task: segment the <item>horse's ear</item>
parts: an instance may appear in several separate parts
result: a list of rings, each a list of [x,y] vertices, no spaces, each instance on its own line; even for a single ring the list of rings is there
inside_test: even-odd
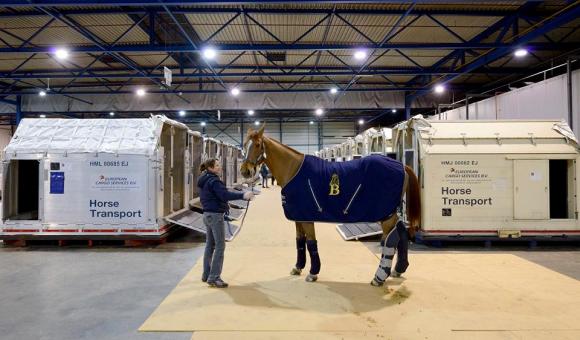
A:
[[[264,123],[257,132],[257,135],[260,137],[262,137],[264,132],[265,127],[265,123]]]

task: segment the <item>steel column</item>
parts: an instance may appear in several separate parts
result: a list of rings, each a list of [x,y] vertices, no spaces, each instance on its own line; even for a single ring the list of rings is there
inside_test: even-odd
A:
[[[16,125],[18,126],[21,120],[22,116],[22,96],[18,95],[16,97]]]
[[[568,57],[567,64],[567,92],[568,114],[568,122],[570,127],[573,131],[577,129],[574,128],[573,119],[573,108],[572,75],[572,68],[571,64],[572,60]]]

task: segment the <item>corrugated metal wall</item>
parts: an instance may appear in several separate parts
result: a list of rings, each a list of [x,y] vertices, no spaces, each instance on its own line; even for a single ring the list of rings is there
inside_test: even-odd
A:
[[[556,77],[489,98],[469,105],[469,119],[539,119],[562,119],[568,122],[567,81],[567,75],[561,75]],[[580,70],[576,70],[572,74],[573,114],[573,130],[578,137],[580,129],[580,90]],[[466,108],[464,106],[442,113],[442,120],[466,120]]]
[[[301,152],[308,154],[312,154],[318,150],[318,127],[316,123],[312,125],[306,122],[296,122],[294,123],[283,123],[282,128],[282,143],[283,143]]]
[[[330,122],[326,123],[323,123],[323,147],[326,147],[334,145],[343,143],[348,137],[353,137],[357,134],[355,122]]]
[[[323,146],[328,146],[344,142],[348,137],[352,137],[357,134],[355,122],[326,122],[322,121],[322,134],[319,139],[319,128],[318,123],[310,124],[307,122],[284,122],[280,124],[279,122],[266,122],[265,134],[303,153],[312,154],[319,149],[319,140]],[[243,123],[243,131],[240,123],[229,124],[224,123],[212,124],[208,123],[205,129],[205,133],[209,136],[235,145],[239,145],[242,139],[245,138],[248,128],[256,128],[256,126],[250,123]],[[202,132],[202,127],[198,125],[190,125],[191,130]],[[280,134],[280,125],[282,129]]]

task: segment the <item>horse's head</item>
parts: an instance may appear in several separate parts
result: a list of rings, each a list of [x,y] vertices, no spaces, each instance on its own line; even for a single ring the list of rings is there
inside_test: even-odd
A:
[[[244,178],[253,178],[257,172],[257,168],[262,164],[265,158],[265,150],[263,136],[264,128],[263,124],[259,130],[255,131],[250,128],[249,130],[243,146],[244,150],[244,158],[242,163],[240,167],[240,172]]]

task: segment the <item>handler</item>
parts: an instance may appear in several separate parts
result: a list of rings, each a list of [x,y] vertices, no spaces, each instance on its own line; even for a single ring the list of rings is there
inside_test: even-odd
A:
[[[203,209],[203,220],[207,230],[206,237],[206,249],[205,247],[202,281],[207,282],[210,287],[223,288],[228,287],[228,284],[222,280],[221,275],[224,260],[225,242],[225,230],[224,215],[228,208],[228,201],[241,199],[250,200],[255,196],[252,192],[239,193],[228,190],[218,176],[221,172],[221,164],[215,159],[209,159],[201,165],[200,170],[202,173],[199,178],[197,184],[200,189],[200,198]]]

